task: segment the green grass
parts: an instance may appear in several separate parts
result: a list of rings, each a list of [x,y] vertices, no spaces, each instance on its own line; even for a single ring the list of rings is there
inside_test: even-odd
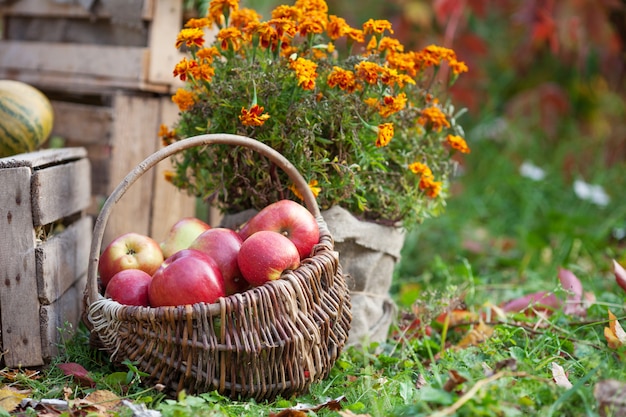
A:
[[[34,380],[21,376],[10,382],[6,377],[0,382],[29,391],[33,398],[64,398],[69,388],[70,398],[81,398],[95,389],[111,390],[137,404],[160,411],[163,416],[268,416],[303,403],[311,406],[306,416],[340,416],[339,412],[376,416],[601,416],[594,389],[599,381],[614,379],[626,383],[625,350],[609,350],[604,335],[609,307],[625,325],[624,293],[615,283],[611,268],[611,259],[624,259],[624,241],[612,237],[615,230],[626,226],[626,201],[618,194],[624,187],[624,166],[598,168],[585,182],[601,184],[612,196],[611,202],[605,208],[577,198],[571,185],[577,174],[569,176],[561,168],[566,154],[578,151],[572,142],[547,149],[531,143],[483,141],[473,143],[473,153],[466,159],[464,174],[458,178],[456,191],[442,217],[430,219],[408,237],[391,291],[403,310],[388,342],[344,351],[327,380],[314,384],[308,394],[293,398],[280,398],[272,402],[232,401],[212,392],[173,399],[140,384],[141,371],[129,363],[124,369],[114,369],[104,354],[88,348],[88,334],[83,328],[62,346],[62,354]],[[550,291],[564,299],[567,295],[557,279],[558,268],[573,270],[586,290],[597,298],[584,317],[565,315],[561,310],[545,318],[524,314],[499,315],[489,307],[534,291]],[[483,344],[455,349],[475,323],[447,326],[434,320],[443,312],[456,307],[481,315],[493,333]],[[55,367],[56,363],[77,362],[89,370],[96,387],[82,387]],[[527,158],[546,170],[546,179],[537,182],[518,175],[519,164]],[[553,362],[563,367],[573,387],[568,390],[554,383],[551,369]],[[419,317],[422,325],[411,329],[406,325]],[[122,416],[133,415],[129,408],[121,408],[117,413]],[[331,400],[340,398],[340,410],[333,409]],[[603,165],[591,157],[587,166]]]

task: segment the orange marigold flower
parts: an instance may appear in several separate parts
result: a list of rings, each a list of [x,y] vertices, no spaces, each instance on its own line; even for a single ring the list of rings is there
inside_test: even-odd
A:
[[[358,64],[355,67],[357,77],[362,80],[371,85],[376,84],[379,78],[379,74],[383,72],[383,68],[379,65],[375,63],[367,61],[363,61]]]
[[[214,59],[215,56],[219,56],[220,54],[217,48],[213,46],[208,48],[203,48],[197,51],[196,54],[196,58],[200,61],[204,61],[208,63],[212,63]]]
[[[190,28],[197,28],[201,29],[205,27],[210,27],[211,25],[211,20],[206,17],[202,18],[192,18],[188,20],[185,24],[185,27]]]
[[[204,62],[200,64],[195,66],[189,69],[189,74],[196,80],[204,80],[210,82],[215,74],[215,69],[208,63]]]
[[[180,111],[185,111],[195,104],[195,99],[194,94],[182,88],[178,88],[176,92],[172,97],[172,101],[177,104]]]
[[[414,173],[418,175],[421,175],[432,176],[432,172],[430,168],[425,164],[420,162],[412,162],[408,167],[409,170]]]
[[[389,67],[407,73],[409,76],[414,77],[416,76],[419,68],[417,54],[417,53],[413,51],[406,53],[398,52],[394,52],[387,55],[386,59]]]
[[[311,13],[306,16],[304,20],[299,23],[299,32],[302,36],[306,36],[309,34],[320,34],[325,31],[327,22],[326,15],[319,13]]]
[[[369,97],[363,100],[363,101],[366,105],[377,108],[379,103],[379,101],[377,98],[373,97]]]
[[[383,97],[382,103],[379,109],[379,114],[383,117],[387,117],[405,108],[407,103],[407,97],[405,93],[402,93],[394,97],[387,95]]]
[[[204,33],[202,29],[193,27],[195,28],[187,28],[181,29],[177,36],[175,47],[180,48],[184,43],[186,47],[202,47],[204,43]]]
[[[189,76],[193,74],[193,68],[198,67],[198,62],[194,61],[187,60],[187,58],[183,58],[180,62],[176,64],[173,73],[174,77],[179,77],[181,81],[186,81]]]
[[[449,61],[456,58],[455,52],[451,49],[435,45],[430,45],[423,49],[424,52],[432,57],[436,60],[440,62],[443,60]]]
[[[163,124],[161,124],[159,128],[158,136],[160,137],[162,142],[163,146],[166,146],[176,141],[177,139],[176,131],[174,130],[170,130],[167,125]]]
[[[450,127],[450,124],[445,115],[438,107],[429,107],[422,110],[419,118],[418,119],[418,123],[425,127],[428,126],[432,129],[436,131],[441,131],[443,127]]]
[[[377,132],[378,132],[376,142],[376,147],[384,147],[388,145],[394,135],[394,127],[392,123],[384,123],[378,125]]]
[[[400,42],[400,41],[394,38],[386,37],[382,37],[378,44],[378,52],[404,52],[404,46]]]
[[[386,31],[392,34],[394,33],[392,28],[392,24],[387,20],[378,20],[370,19],[363,24],[363,30],[365,34],[382,34]]]
[[[248,27],[259,36],[259,43],[262,48],[267,49],[276,45],[278,40],[278,35],[275,27],[271,26],[268,22],[261,22]]]
[[[469,69],[465,63],[461,61],[456,61],[458,60],[454,59],[448,62],[451,69],[455,75],[458,75],[462,73],[468,72]]]
[[[317,197],[321,191],[321,187],[318,186],[318,181],[316,180],[313,180],[309,181],[308,186],[314,196]],[[289,186],[289,189],[293,192],[295,196],[301,200],[305,200],[302,194],[297,188],[294,183]]]
[[[350,28],[345,19],[334,15],[329,15],[329,21],[327,25],[327,34],[331,40],[336,40],[341,37],[346,35],[346,34]]]
[[[243,9],[236,10],[231,13],[229,21],[230,26],[236,27],[242,30],[249,24],[255,22],[259,22],[262,17],[259,13],[252,9],[248,8],[241,8]]]
[[[304,58],[300,57],[290,63],[291,68],[295,70],[298,81],[298,85],[302,87],[305,90],[313,90],[315,87],[315,81],[318,75],[316,71],[317,69],[317,64],[314,62]]]
[[[298,21],[301,19],[302,13],[300,9],[296,7],[287,5],[278,5],[272,12],[271,17],[274,19],[284,18],[289,19],[293,21]]]
[[[425,192],[428,197],[432,198],[436,197],[440,193],[442,186],[441,182],[434,181],[434,177],[432,172],[430,168],[425,164],[420,162],[415,162],[409,165],[409,170],[416,174],[421,176],[419,184],[419,188]]]
[[[309,12],[313,12],[328,13],[328,8],[327,3],[323,0],[296,0],[294,7],[300,9],[305,13]]]
[[[365,40],[364,32],[360,29],[350,27],[346,29],[345,35],[351,40],[358,43],[363,43]]]
[[[176,174],[174,171],[170,170],[164,170],[163,173],[164,179],[168,182],[172,183],[175,178],[176,178]]]
[[[377,49],[378,46],[378,42],[375,36],[372,36],[370,40],[366,46],[366,50],[369,51],[371,51]]]
[[[386,67],[382,67],[381,74],[380,78],[383,84],[393,87],[394,85],[398,85],[401,88],[408,84],[415,84],[415,80],[408,75],[399,73],[396,69]]]
[[[286,18],[277,18],[275,19],[271,19],[268,23],[275,28],[278,38],[281,39],[286,36],[291,38],[296,35],[297,29],[296,24],[293,20]]]
[[[249,110],[242,107],[241,112],[239,118],[243,125],[248,126],[262,126],[270,117],[268,113],[263,114],[265,108],[255,103]]]
[[[329,87],[333,88],[338,85],[340,89],[350,93],[354,92],[358,86],[356,81],[356,77],[354,72],[335,66],[332,71],[329,75],[327,81]]]
[[[216,23],[219,25],[224,25],[224,16],[238,10],[239,8],[239,0],[211,0],[209,4],[208,17],[211,21]]]
[[[423,177],[420,181],[419,187],[423,190],[428,197],[433,198],[437,197],[440,193],[442,188],[442,182],[434,181],[432,177]]]
[[[224,50],[228,49],[229,45],[232,47],[232,50],[237,51],[240,49],[242,41],[244,40],[242,32],[237,28],[233,27],[229,27],[220,30],[217,35],[217,39],[221,41],[221,48]]]
[[[446,140],[449,145],[454,149],[455,149],[463,153],[470,153],[470,149],[467,144],[465,140],[460,136],[456,135],[447,135]]]

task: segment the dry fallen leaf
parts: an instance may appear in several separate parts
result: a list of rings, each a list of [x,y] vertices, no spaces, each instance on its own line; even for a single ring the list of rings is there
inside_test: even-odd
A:
[[[598,381],[594,387],[594,396],[598,404],[598,412],[601,417],[610,416],[621,416],[626,415],[626,397],[623,395],[626,390],[626,383],[615,380]]]
[[[501,307],[504,312],[521,312],[527,309],[531,308],[535,310],[546,310],[553,311],[561,306],[561,301],[557,299],[555,295],[546,291],[542,291],[530,294],[529,294],[519,298],[511,300]]]
[[[556,385],[564,388],[569,389],[573,387],[566,374],[564,368],[555,362],[551,362],[551,369],[553,380],[555,381]]]
[[[81,365],[76,363],[71,362],[69,363],[61,363],[56,366],[61,369],[65,375],[72,376],[81,386],[88,387],[95,387],[95,382],[89,375],[87,370]]]
[[[471,329],[456,346],[456,348],[464,348],[470,346],[477,345],[484,342],[492,336],[494,331],[493,328],[487,325],[481,320],[478,324]]]
[[[609,320],[609,327],[604,327],[604,334],[607,341],[608,345],[611,349],[616,349],[626,345],[626,333],[620,324],[617,320],[616,316],[609,310],[608,312]]]
[[[97,390],[92,392],[85,397],[85,400],[90,402],[95,405],[99,405],[102,409],[109,410],[113,410],[121,404],[121,400],[116,394],[111,391],[107,390]]]
[[[614,273],[617,285],[618,284],[625,292],[626,290],[626,270],[615,260],[613,260]]]
[[[0,408],[4,409],[5,411],[10,413],[16,409],[23,399],[27,397],[27,395],[24,391],[20,391],[8,386],[3,386],[5,387],[0,388]]]
[[[452,392],[460,385],[467,381],[468,380],[455,370],[450,370],[449,373],[450,378],[447,380],[442,389],[448,392]]]
[[[307,416],[306,412],[313,411],[311,412],[316,412],[322,409],[328,409],[334,411],[341,410],[342,407],[341,402],[345,401],[345,396],[341,396],[334,399],[330,399],[321,403],[314,405],[299,403],[293,407],[282,410],[278,413],[274,414],[270,414],[270,417],[303,417]]]

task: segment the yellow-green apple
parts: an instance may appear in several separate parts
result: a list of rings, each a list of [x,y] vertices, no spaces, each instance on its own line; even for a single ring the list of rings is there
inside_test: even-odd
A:
[[[210,228],[210,225],[199,219],[194,217],[184,217],[173,224],[164,240],[160,243],[164,258],[167,258],[179,250],[188,248],[191,243],[202,233]]]
[[[149,288],[149,302],[152,307],[185,305],[202,302],[213,303],[219,298],[225,296],[224,283],[219,269],[215,261],[206,254],[194,249],[182,249],[166,259],[161,266],[153,275]]]
[[[110,298],[122,304],[138,306],[149,306],[148,291],[152,276],[144,271],[137,269],[126,269],[117,273],[112,277],[107,286],[105,292],[105,297]]]
[[[240,270],[245,280],[253,286],[258,286],[263,284],[268,281],[279,279],[284,271],[296,269],[300,264],[300,257],[298,250],[293,242],[285,236],[277,232],[271,231],[258,231],[244,240],[239,251],[237,259]]]
[[[256,232],[263,230],[276,232],[282,234],[291,240],[295,245],[298,250],[301,259],[310,256],[313,246],[319,242],[319,228],[315,217],[303,206],[295,201],[284,199],[271,204],[265,207],[254,216],[240,229],[239,233],[244,241],[250,236]]]
[[[231,229],[220,227],[216,227],[208,230],[199,235],[190,245],[188,249],[195,249],[205,253],[215,260],[221,272],[224,282],[226,295],[230,295],[244,291],[250,286],[240,272],[237,261],[237,256],[242,244],[242,240],[238,233]]]
[[[148,236],[134,232],[130,232],[119,236],[109,243],[109,244],[101,254],[98,265],[98,271],[102,285],[105,289],[113,276],[121,270],[132,269],[139,269],[151,275],[159,268],[164,259],[163,254],[159,245],[155,240]]]

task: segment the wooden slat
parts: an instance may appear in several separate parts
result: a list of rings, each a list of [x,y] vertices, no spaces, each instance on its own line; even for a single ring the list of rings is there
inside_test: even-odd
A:
[[[164,174],[166,170],[172,169],[171,161],[169,159],[159,163],[155,168],[154,191],[152,202],[152,214],[150,232],[151,236],[158,241],[164,240],[171,226],[178,220],[183,217],[195,215],[195,198],[180,190],[164,179]],[[170,126],[178,119],[178,107],[165,96],[160,102],[161,116],[161,123]],[[160,139],[155,137],[157,141],[157,147],[161,146]]]
[[[175,79],[172,74],[175,65],[181,60],[184,55],[175,48],[175,43],[177,35],[182,26],[182,2],[174,0],[155,0],[155,8],[154,19],[149,31],[148,43],[150,46],[150,58],[148,74],[148,80],[152,83],[171,85],[171,91],[175,91],[178,87],[182,87],[183,83],[179,80]]]
[[[65,2],[63,3],[51,0],[20,0],[9,4],[0,6],[0,15],[11,16],[24,16],[54,18],[83,18],[87,19],[94,18],[108,18],[110,16],[105,7],[102,7],[102,3],[97,1],[95,2],[93,10],[89,11],[79,4],[71,2]],[[143,20],[151,20],[152,16],[154,0],[144,0],[142,16]]]
[[[148,156],[156,151],[159,122],[159,98],[119,93],[113,97],[114,119],[112,150],[110,164],[110,183],[108,193],[112,191],[133,168]],[[108,221],[103,241],[103,247],[114,238],[124,233],[133,231],[138,233],[149,234],[150,230],[151,205],[154,175],[154,170],[150,170],[137,181],[116,205]]]
[[[43,72],[36,70],[18,70],[14,68],[5,69],[0,62],[0,79],[14,79],[38,87],[43,90],[60,91],[64,92],[69,91],[76,94],[92,94],[109,93],[114,90],[120,89],[125,90],[135,90],[159,93],[166,93],[170,92],[170,85],[160,84],[153,84],[144,79],[126,78],[104,77],[80,74],[71,74],[64,72],[57,73]]]
[[[106,144],[110,142],[113,116],[111,107],[97,106],[59,101],[51,101],[54,112],[54,124],[52,135],[57,135],[77,145],[98,144]]]
[[[44,149],[29,153],[25,153],[3,158],[0,158],[0,169],[11,167],[28,167],[33,169],[37,169],[43,166],[54,164],[57,164],[64,161],[73,160],[84,158],[87,154],[86,150],[81,147],[66,147],[68,148],[54,149]]]
[[[138,82],[147,78],[148,62],[148,49],[143,47],[132,47],[101,45],[73,44],[18,41],[0,41],[0,68],[17,71],[29,70],[44,73],[62,73],[69,77],[84,75],[111,80],[116,79],[132,80]]]
[[[48,224],[85,209],[89,206],[91,199],[91,174],[89,161],[85,158],[76,161],[35,171],[33,175],[32,189],[33,211],[33,225],[37,226]]]
[[[85,288],[87,275],[85,274],[78,278],[72,286],[55,301],[49,305],[44,305],[40,307],[39,327],[33,323],[33,327],[37,327],[41,335],[41,350],[44,361],[48,361],[58,354],[58,344],[64,340],[69,339],[77,328],[80,320],[83,306],[83,293]]]
[[[37,288],[35,254],[35,240],[32,222],[30,193],[31,169],[27,167],[17,167],[0,170],[0,230],[0,284],[2,288],[0,292],[1,326],[2,345],[5,352],[3,357],[6,367],[18,367],[22,365],[35,366],[43,364],[39,325],[39,302],[37,296]]]
[[[51,237],[38,246],[36,250],[38,270],[37,275],[39,300],[42,305],[51,304],[75,284],[77,278],[85,274],[87,270],[92,231],[92,217],[85,216],[69,226],[63,231]]]

